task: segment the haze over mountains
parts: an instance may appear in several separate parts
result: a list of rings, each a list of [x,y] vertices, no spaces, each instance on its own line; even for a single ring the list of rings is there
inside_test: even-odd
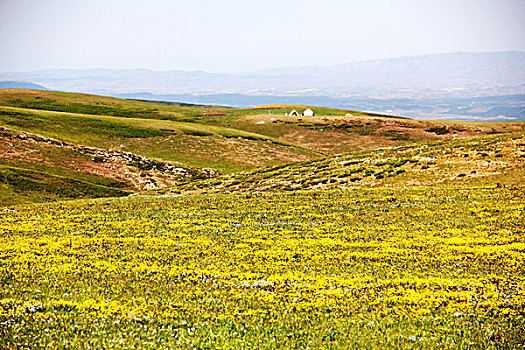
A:
[[[48,89],[40,85],[27,82],[9,81],[0,81],[0,89],[5,88],[14,89],[12,88],[20,89],[18,88],[25,89],[46,90],[48,90]]]
[[[111,69],[60,69],[0,74],[0,80],[12,80],[36,83],[53,90],[80,92],[131,98],[225,105],[244,107],[270,103],[290,103],[316,105],[391,113],[417,118],[430,118],[486,120],[525,120],[525,52],[506,52],[478,53],[453,53],[394,58],[337,65],[304,67],[287,67],[235,73],[211,73],[199,71],[156,71],[144,69],[115,70]]]

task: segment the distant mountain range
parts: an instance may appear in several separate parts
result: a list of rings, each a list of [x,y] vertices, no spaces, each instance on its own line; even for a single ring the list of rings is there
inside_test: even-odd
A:
[[[0,88],[22,88],[27,89],[46,90],[50,90],[45,87],[37,84],[27,82],[9,81],[0,81]]]
[[[257,105],[263,103],[296,103],[360,109],[372,109],[376,111],[400,113],[413,117],[441,117],[450,118],[460,116],[500,119],[512,118],[525,119],[525,52],[509,52],[475,53],[447,53],[357,62],[340,65],[301,67],[287,67],[236,73],[219,73],[175,71],[155,71],[144,69],[121,70],[103,69],[63,69],[13,73],[0,73],[0,80],[26,81],[42,85],[54,90],[80,92],[134,98],[206,104],[220,104],[242,107]]]

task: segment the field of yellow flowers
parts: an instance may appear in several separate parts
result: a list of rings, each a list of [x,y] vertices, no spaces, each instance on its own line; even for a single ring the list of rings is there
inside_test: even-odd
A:
[[[429,187],[425,188],[369,189],[285,193],[229,194],[89,200],[30,205],[0,209],[0,348],[143,349],[318,348],[456,348],[460,349],[519,348],[525,345],[525,188]]]

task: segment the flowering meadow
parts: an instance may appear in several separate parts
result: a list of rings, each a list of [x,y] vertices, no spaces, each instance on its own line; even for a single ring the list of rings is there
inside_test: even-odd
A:
[[[199,195],[86,200],[19,206],[0,210],[0,348],[25,349],[43,348],[54,349],[168,349],[295,348],[299,349],[398,348],[516,349],[525,346],[525,189],[521,187],[460,187],[388,188],[276,193]]]

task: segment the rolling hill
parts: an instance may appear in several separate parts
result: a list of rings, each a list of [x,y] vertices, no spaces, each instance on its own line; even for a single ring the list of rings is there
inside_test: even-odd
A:
[[[349,186],[388,184],[395,178],[407,182],[410,167],[421,167],[422,162],[414,162],[409,155],[385,160],[394,162],[410,159],[397,167],[388,163],[373,167],[332,167],[325,164],[350,157],[367,158],[376,152],[399,153],[401,149],[417,149],[418,145],[440,145],[461,143],[461,139],[492,134],[517,135],[525,130],[525,122],[487,123],[415,120],[380,114],[311,106],[317,115],[310,117],[285,115],[295,109],[300,112],[308,107],[299,105],[268,105],[245,109],[126,100],[102,96],[21,89],[0,89],[0,124],[2,131],[0,161],[2,177],[2,204],[74,198],[115,196],[175,186],[175,192],[273,189],[301,189],[336,187],[345,183]],[[419,177],[429,179],[441,176],[428,162]],[[462,181],[475,177],[463,169],[458,175]],[[391,147],[394,151],[377,151]],[[427,182],[413,179],[415,184]]]
[[[26,202],[36,202],[70,198],[127,196],[134,192],[168,186],[189,179],[213,177],[218,175],[217,170],[194,168],[179,163],[152,159],[131,153],[108,150],[70,143],[28,132],[22,132],[4,127],[0,127],[0,179],[1,183],[0,202],[4,204],[18,204]]]
[[[167,191],[172,193],[203,192],[243,192],[247,193],[271,191],[327,190],[357,188],[385,187],[425,186],[440,185],[453,186],[466,185],[487,186],[522,185],[525,177],[525,132],[482,136],[460,139],[429,142],[363,152],[357,152],[323,158],[218,177],[202,181],[181,183]]]
[[[299,105],[269,105],[246,109],[216,108],[212,110],[226,115],[220,116],[203,115],[210,108],[179,106],[170,104],[121,99],[92,95],[12,89],[2,89],[0,93],[0,106],[81,114],[130,118],[141,119],[156,119],[190,124],[196,129],[202,124],[200,141],[207,140],[206,133],[218,133],[209,129],[212,127],[228,128],[220,131],[221,135],[230,139],[239,136],[241,131],[263,136],[244,134],[245,138],[265,139],[272,138],[278,142],[290,142],[321,153],[335,154],[359,150],[368,150],[426,140],[481,135],[487,133],[517,131],[523,130],[524,123],[476,123],[444,121],[419,121],[381,114],[331,108],[315,107],[316,118],[293,118],[284,115],[294,109],[301,111],[308,107]],[[238,168],[245,171],[250,165]],[[265,164],[258,163],[251,166],[260,166]],[[192,164],[199,167],[203,164]]]

